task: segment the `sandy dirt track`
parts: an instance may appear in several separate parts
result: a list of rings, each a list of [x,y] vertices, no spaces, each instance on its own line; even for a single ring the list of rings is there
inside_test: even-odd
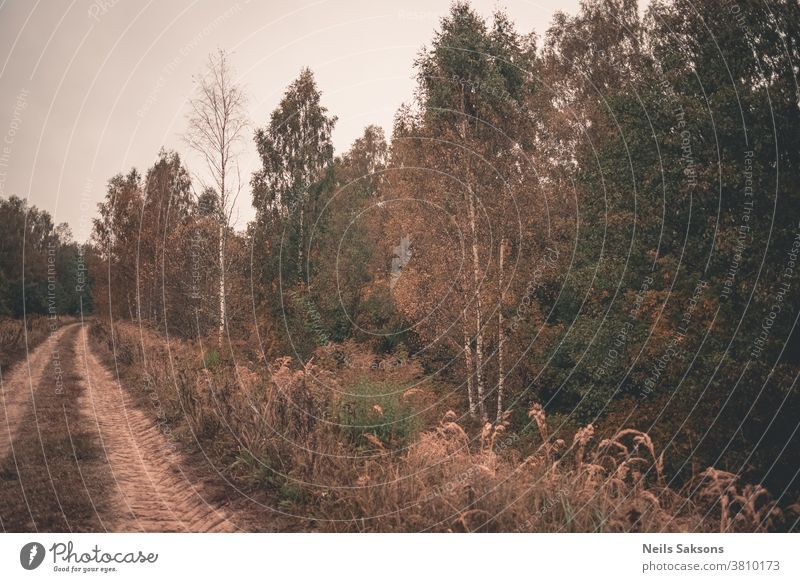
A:
[[[229,507],[207,476],[201,478],[180,451],[154,423],[153,419],[136,405],[89,346],[87,327],[72,323],[54,333],[3,379],[0,403],[0,524],[5,531],[55,531],[200,532],[237,531]],[[56,384],[61,365],[59,357],[64,363],[64,387]]]
[[[30,353],[28,357],[15,365],[8,377],[3,377],[0,389],[0,459],[3,459],[12,452],[12,444],[28,405],[31,401],[33,392],[42,382],[44,371],[47,366],[52,364],[53,356],[58,353],[57,347],[62,337],[68,328],[73,326],[68,326],[59,329],[40,345]]]
[[[109,522],[109,529],[116,531],[156,531],[163,532],[194,531],[234,531],[235,527],[229,522],[226,512],[208,502],[201,489],[195,486],[181,470],[182,462],[176,448],[141,410],[134,406],[124,390],[89,348],[86,327],[78,335],[78,367],[87,385],[81,397],[81,411],[97,425],[97,434],[105,457],[109,463],[118,496],[116,500],[117,511]]]

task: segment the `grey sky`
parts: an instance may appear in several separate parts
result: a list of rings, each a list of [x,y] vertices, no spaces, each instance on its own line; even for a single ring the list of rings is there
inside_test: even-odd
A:
[[[7,0],[0,3],[0,196],[17,195],[52,213],[56,222],[69,222],[77,240],[87,239],[97,203],[104,197],[107,179],[134,166],[143,172],[153,163],[160,147],[179,150],[192,172],[203,170],[179,138],[185,128],[186,100],[192,95],[192,77],[203,69],[208,53],[219,47],[230,51],[232,63],[249,96],[249,110],[253,127],[263,125],[287,86],[305,65],[314,70],[326,107],[339,118],[333,138],[337,152],[344,152],[369,122],[389,129],[397,106],[411,98],[414,85],[413,61],[421,47],[429,42],[450,0],[374,1],[189,1],[75,0],[71,2]],[[521,32],[544,33],[555,10],[575,12],[578,0],[508,0],[502,2]],[[251,139],[246,140],[242,160],[242,179],[247,182],[258,161]],[[240,199],[237,226],[241,227],[253,216],[248,188]],[[472,2],[477,10],[488,17],[499,4],[493,0]]]

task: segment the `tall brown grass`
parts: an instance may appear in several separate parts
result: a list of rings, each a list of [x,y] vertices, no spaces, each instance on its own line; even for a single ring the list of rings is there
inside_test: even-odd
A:
[[[481,428],[466,428],[454,411],[440,408],[443,400],[413,361],[397,365],[397,358],[381,360],[354,344],[322,348],[303,366],[286,357],[269,364],[234,353],[220,355],[193,342],[166,342],[160,335],[125,324],[111,328],[98,321],[91,330],[94,341],[114,350],[127,384],[155,401],[163,421],[187,443],[200,443],[215,463],[241,486],[268,491],[279,507],[303,520],[303,528],[327,531],[614,531],[764,531],[782,527],[784,515],[763,487],[738,484],[738,476],[709,468],[678,490],[667,485],[663,459],[646,433],[625,429],[610,438],[597,439],[593,425],[582,427],[568,440],[549,434],[546,412],[537,404],[528,413],[537,434],[533,448],[511,430],[508,420]],[[342,426],[340,412],[354,396],[350,391],[359,381],[382,382],[397,387],[402,410],[422,421],[422,430],[399,442],[374,429],[388,413],[379,394],[360,408],[366,415],[363,426]]]
[[[4,376],[8,373],[9,368],[14,364],[25,358],[27,354],[38,346],[50,334],[52,321],[47,316],[39,315],[32,315],[24,319],[0,318],[0,370]]]

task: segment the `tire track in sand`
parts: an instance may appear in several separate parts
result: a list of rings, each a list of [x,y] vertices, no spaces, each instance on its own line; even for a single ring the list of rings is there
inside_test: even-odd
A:
[[[95,424],[99,446],[103,450],[113,475],[113,515],[103,517],[110,531],[189,532],[212,531],[233,531],[237,529],[224,509],[213,504],[203,492],[202,482],[197,483],[181,469],[184,464],[180,454],[148,416],[137,407],[112,375],[90,349],[88,343],[87,328],[83,327],[78,335],[76,351],[80,360],[77,367],[86,385],[79,404],[83,414]]]
[[[33,394],[42,381],[44,371],[51,362],[54,354],[58,354],[58,345],[65,331],[77,324],[70,324],[59,329],[50,335],[24,359],[20,361],[13,366],[7,378],[0,378],[0,406],[2,410],[0,417],[0,460],[5,459],[12,451],[12,444],[15,437],[20,428],[20,424],[27,410]]]

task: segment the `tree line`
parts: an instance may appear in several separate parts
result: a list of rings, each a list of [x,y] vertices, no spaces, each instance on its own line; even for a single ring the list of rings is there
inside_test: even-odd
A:
[[[69,226],[65,223],[56,225],[49,213],[29,204],[19,197],[12,196],[0,202],[0,316],[20,318],[27,314],[60,315],[77,315],[83,312],[91,312],[93,307],[89,276],[86,260],[87,247],[73,240]]]

